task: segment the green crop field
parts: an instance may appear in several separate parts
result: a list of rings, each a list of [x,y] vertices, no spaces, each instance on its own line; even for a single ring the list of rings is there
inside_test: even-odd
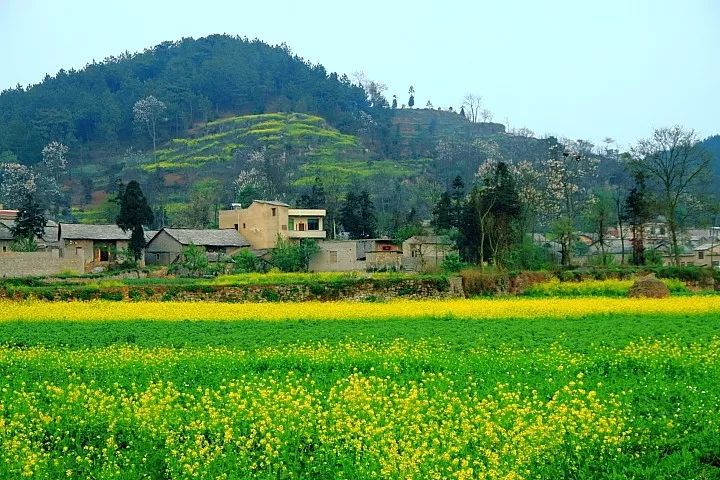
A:
[[[378,305],[378,311],[397,311],[393,318],[339,319],[345,303],[230,305],[225,309],[257,309],[257,319],[221,320],[212,313],[220,305],[189,304],[189,318],[157,319],[158,312],[141,319],[144,305],[102,302],[87,305],[92,309],[117,311],[117,320],[81,319],[85,304],[32,303],[27,311],[46,312],[33,321],[6,307],[0,317],[0,478],[225,479],[256,478],[438,478],[566,479],[595,478],[720,478],[720,316],[716,299],[700,299],[707,308],[689,307],[684,314],[677,311],[688,298],[669,299],[666,313],[663,301],[654,301],[651,313],[642,313],[646,301],[625,302],[635,310],[584,314],[577,308],[607,299],[586,297],[571,308],[567,300],[475,301],[476,308],[515,308],[544,301],[548,310],[537,317],[466,317],[426,314],[428,303],[401,302]],[[324,318],[304,319],[302,312],[327,307]],[[289,311],[288,319],[271,319],[269,312]],[[567,308],[568,315],[550,318],[553,308]],[[456,300],[446,303],[450,309],[471,301]],[[358,310],[371,312],[371,304],[357,303]],[[179,305],[158,303],[157,312]]]

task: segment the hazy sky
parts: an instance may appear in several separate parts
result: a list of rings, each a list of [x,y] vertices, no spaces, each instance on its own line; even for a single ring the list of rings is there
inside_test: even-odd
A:
[[[625,146],[649,134],[656,127],[677,124],[696,129],[701,136],[720,133],[720,0],[454,1],[305,1],[269,0],[265,1],[45,0],[0,0],[0,89],[37,82],[62,68],[76,68],[124,51],[138,51],[166,40],[226,33],[258,38],[272,44],[284,42],[297,54],[332,71],[350,74],[361,69],[369,78],[388,84],[388,99],[394,94],[405,104],[409,85],[415,85],[417,107],[430,100],[435,106],[458,108],[466,92],[480,94],[496,120],[514,127],[527,126],[539,135],[548,134],[599,141],[609,135]]]

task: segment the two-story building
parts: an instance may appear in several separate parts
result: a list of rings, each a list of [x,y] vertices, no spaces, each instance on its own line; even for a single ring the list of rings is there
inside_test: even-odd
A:
[[[298,209],[290,208],[288,204],[276,201],[255,200],[245,209],[239,204],[233,204],[231,210],[220,210],[219,215],[219,229],[234,229],[251,244],[254,250],[274,248],[277,242],[278,236],[286,239],[297,240],[305,238],[318,240],[326,238],[324,222],[327,210],[321,209]]]

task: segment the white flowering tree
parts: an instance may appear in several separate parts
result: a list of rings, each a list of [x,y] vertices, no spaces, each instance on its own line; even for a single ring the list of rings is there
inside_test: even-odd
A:
[[[153,143],[153,154],[156,150],[157,136],[157,127],[158,123],[165,120],[164,114],[166,110],[166,105],[155,97],[151,95],[137,101],[133,107],[133,115],[135,124],[140,127],[146,130]]]
[[[34,195],[37,190],[37,181],[36,176],[32,169],[22,164],[11,162],[6,163],[0,163],[0,202],[7,208],[19,208],[24,200],[29,195]]]
[[[588,197],[587,188],[596,176],[598,163],[597,158],[590,155],[587,149],[587,142],[580,142],[565,140],[550,148],[544,163],[543,168],[548,199],[546,212],[550,218],[554,219],[551,223],[551,232],[556,240],[561,246],[561,260],[563,265],[569,265],[571,261],[572,248],[580,215]]]

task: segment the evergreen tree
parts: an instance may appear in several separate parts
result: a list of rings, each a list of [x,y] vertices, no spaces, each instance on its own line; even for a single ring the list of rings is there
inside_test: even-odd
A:
[[[460,175],[457,175],[453,181],[451,186],[452,188],[450,195],[452,202],[452,226],[456,227],[460,226],[463,214],[465,191],[465,185]]]
[[[453,205],[450,197],[450,193],[446,191],[442,193],[440,198],[433,210],[432,226],[437,230],[449,230],[455,225]]]
[[[360,208],[361,228],[359,234],[359,238],[372,238],[376,237],[377,222],[374,205],[367,190],[363,190],[358,199]]]
[[[625,204],[625,215],[631,226],[632,234],[632,246],[633,250],[632,257],[632,263],[635,265],[645,265],[644,226],[650,220],[651,211],[645,181],[644,174],[640,172],[636,172],[634,176],[635,180],[635,185],[628,194]]]
[[[299,205],[304,208],[315,209],[322,209],[326,208],[326,195],[322,180],[318,177],[316,177],[313,185],[309,193],[303,194],[298,201]]]
[[[347,193],[345,201],[341,208],[341,222],[344,228],[352,238],[372,238],[376,236],[377,221],[376,219],[374,205],[367,191],[365,189],[358,195],[351,191]]]
[[[395,95],[393,95],[392,105],[392,109],[396,109],[397,107],[397,96]]]
[[[42,210],[32,194],[28,193],[25,197],[16,217],[15,223],[11,228],[11,232],[15,240],[41,238],[44,234],[44,228],[47,223]]]
[[[132,230],[129,248],[136,260],[140,259],[145,245],[143,225],[150,225],[154,220],[154,215],[138,182],[133,180],[126,187],[122,189],[119,197],[120,205],[120,212],[116,220],[116,224],[124,231]]]
[[[465,118],[466,118],[465,112],[464,110],[464,106],[461,106],[460,115]]]
[[[413,86],[410,86],[409,91],[409,96],[408,105],[411,109],[414,105],[414,95],[415,91]]]

